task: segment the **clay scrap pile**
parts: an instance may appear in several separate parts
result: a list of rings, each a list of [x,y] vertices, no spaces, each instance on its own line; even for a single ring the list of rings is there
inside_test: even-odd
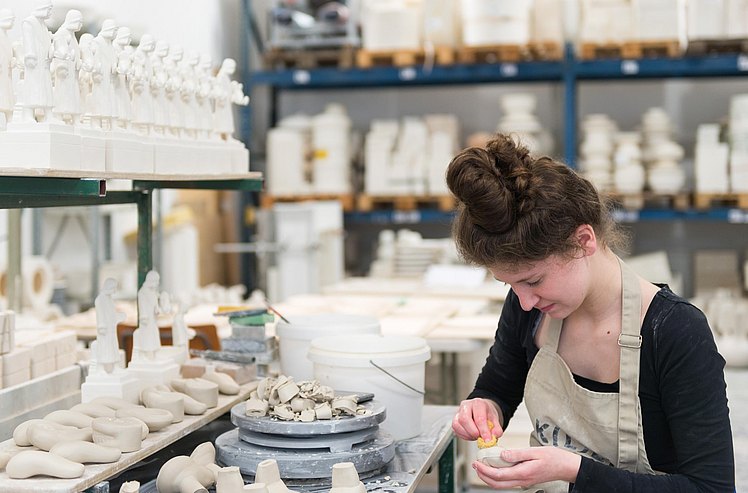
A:
[[[310,422],[316,420],[327,420],[345,416],[370,415],[372,411],[358,404],[356,395],[336,396],[332,388],[322,385],[316,380],[307,380],[296,383],[292,377],[281,375],[277,378],[267,377],[261,381],[246,403],[246,415],[252,417],[273,416],[280,420]]]

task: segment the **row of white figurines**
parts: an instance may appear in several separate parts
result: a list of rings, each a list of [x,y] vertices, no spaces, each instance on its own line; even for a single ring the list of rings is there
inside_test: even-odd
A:
[[[89,402],[78,404],[67,410],[53,411],[41,419],[31,419],[20,424],[13,430],[13,441],[16,446],[0,450],[0,470],[4,467],[10,479],[24,479],[36,476],[44,476],[69,479],[83,476],[85,463],[108,463],[117,462],[123,453],[134,452],[141,449],[148,434],[161,430],[174,423],[182,422],[186,415],[200,415],[217,406],[219,394],[236,395],[241,388],[228,374],[207,370],[201,378],[175,379],[171,381],[171,386],[159,385],[146,388],[140,394],[141,405],[116,397],[98,397]]]

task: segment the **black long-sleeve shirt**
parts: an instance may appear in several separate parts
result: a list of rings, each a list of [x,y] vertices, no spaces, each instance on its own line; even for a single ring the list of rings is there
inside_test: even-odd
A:
[[[631,473],[583,457],[573,492],[665,493],[670,492],[733,492],[735,487],[733,446],[723,369],[725,361],[718,352],[704,313],[663,286],[653,299],[643,320],[639,388],[645,446],[650,466],[666,475],[648,475]],[[503,307],[493,346],[469,398],[482,397],[495,401],[501,409],[506,426],[522,399],[527,373],[538,351],[533,339],[542,315],[537,309],[526,312],[521,309],[517,296],[511,290]],[[597,392],[618,392],[618,383],[605,384],[574,376],[577,384]]]

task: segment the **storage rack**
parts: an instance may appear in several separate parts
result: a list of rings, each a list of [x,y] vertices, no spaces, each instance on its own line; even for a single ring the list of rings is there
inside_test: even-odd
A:
[[[111,204],[136,204],[138,213],[137,249],[138,257],[138,286],[142,285],[146,275],[153,265],[153,242],[152,231],[153,191],[159,189],[190,189],[260,191],[263,183],[262,174],[257,172],[231,176],[211,175],[196,177],[161,175],[129,175],[125,173],[110,173],[22,170],[0,170],[0,208],[14,209],[64,206],[91,206]],[[16,216],[9,219],[9,229],[15,230],[9,237],[8,259],[9,279],[14,279],[20,272],[20,218]],[[106,192],[107,179],[133,179],[132,190]],[[12,284],[10,283],[9,302],[15,295]]]
[[[535,61],[486,64],[394,67],[377,67],[369,69],[340,69],[332,68],[253,71],[250,67],[250,37],[261,49],[249,0],[243,0],[247,33],[242,39],[244,62],[244,84],[250,94],[253,87],[266,85],[270,90],[270,123],[274,124],[277,117],[278,96],[280,91],[336,88],[409,87],[443,85],[494,84],[526,82],[542,82],[562,85],[563,91],[563,149],[565,161],[574,168],[576,160],[578,117],[577,98],[580,82],[600,80],[627,80],[726,77],[743,77],[748,75],[748,54],[726,54],[695,57],[581,60],[576,57],[571,43],[565,46],[563,59],[558,61]],[[697,210],[645,209],[639,210],[621,210],[616,217],[622,222],[659,221],[705,221],[748,224],[748,211],[734,208],[715,208],[705,211]],[[357,224],[402,224],[449,223],[453,214],[428,208],[414,211],[379,211],[346,213],[346,223]],[[246,108],[243,115],[241,131],[244,142],[248,142],[251,134],[250,109]]]

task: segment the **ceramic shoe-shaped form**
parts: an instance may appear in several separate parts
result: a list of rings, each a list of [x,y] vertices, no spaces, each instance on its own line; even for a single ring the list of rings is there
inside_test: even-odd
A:
[[[68,410],[57,410],[46,415],[43,419],[49,421],[68,426],[72,426],[78,428],[83,428],[90,427],[93,418],[85,414],[76,411]]]
[[[243,492],[262,493],[269,493],[267,488],[264,483],[254,483],[245,485],[242,490]]]
[[[91,401],[91,403],[96,404],[103,405],[112,409],[115,411],[125,407],[131,407],[139,405],[137,404],[117,397],[109,396],[102,396],[96,398]]]
[[[285,483],[281,480],[278,466],[276,461],[272,459],[268,459],[260,462],[257,466],[255,474],[255,483],[264,483],[269,493],[287,493],[293,491],[286,487]]]
[[[3,448],[0,452],[0,471],[4,470],[8,463],[11,458],[21,452],[25,451],[34,450],[38,450],[34,447],[19,447],[14,445],[10,445]]]
[[[92,428],[82,428],[82,429],[60,425],[56,423],[42,420],[42,423],[35,423],[30,426],[27,431],[28,440],[31,444],[44,451],[48,451],[57,443],[69,441],[92,441]]]
[[[148,408],[162,409],[168,411],[172,414],[174,423],[183,421],[185,409],[184,399],[181,395],[171,391],[163,391],[153,387],[145,388],[141,393],[141,402]]]
[[[239,469],[239,467],[233,466],[221,468],[217,473],[216,478],[216,493],[242,493],[244,485],[244,481]]]
[[[329,493],[366,493],[366,489],[364,485],[360,480],[354,464],[351,462],[343,462],[332,465],[332,487]]]
[[[27,434],[28,430],[33,424],[43,422],[43,419],[32,419],[24,422],[20,424],[14,429],[13,434],[13,440],[16,445],[20,447],[28,447],[32,445],[28,438]]]
[[[122,453],[138,451],[142,445],[142,430],[145,424],[137,418],[130,417],[126,418],[110,418],[102,417],[100,418],[95,418],[92,424],[93,434],[93,442],[100,445],[119,449]]]
[[[174,418],[171,412],[162,409],[139,407],[128,407],[116,411],[116,418],[122,418],[133,417],[138,419],[145,423],[149,432],[153,432],[158,431],[166,427],[172,423]]]
[[[184,393],[204,404],[209,408],[217,407],[219,390],[218,385],[210,381],[198,378],[192,379],[175,379],[171,381],[172,388],[178,392]]]
[[[119,493],[140,493],[140,483],[137,481],[129,481],[122,484],[120,488]]]
[[[507,449],[499,446],[493,446],[491,447],[478,449],[477,456],[477,460],[492,467],[498,468],[509,467],[515,464],[501,459],[501,452]]]
[[[110,463],[118,461],[121,455],[121,451],[116,448],[104,446],[90,442],[82,441],[72,441],[68,442],[61,442],[54,445],[48,452],[58,456],[63,457],[71,461],[84,464],[89,463]]]
[[[208,365],[204,373],[200,378],[210,381],[218,385],[220,393],[226,395],[235,395],[239,393],[240,387],[234,379],[228,374],[216,371],[214,365]]]
[[[93,418],[102,417],[115,417],[115,410],[107,406],[100,404],[96,404],[92,402],[88,402],[75,405],[69,410],[78,412],[89,416]]]
[[[51,453],[42,451],[25,451],[19,453],[12,457],[6,466],[6,471],[9,477],[13,479],[23,479],[35,476],[47,476],[57,478],[66,479],[77,478],[83,475],[84,469],[83,464],[77,463]]]
[[[190,415],[202,415],[207,411],[208,407],[207,405],[184,393],[180,392],[174,391],[174,393],[182,397],[184,402],[184,410],[185,414]]]
[[[159,493],[209,493],[207,488],[214,484],[215,476],[214,472],[187,456],[177,456],[166,462],[159,471],[156,481],[156,486]]]

